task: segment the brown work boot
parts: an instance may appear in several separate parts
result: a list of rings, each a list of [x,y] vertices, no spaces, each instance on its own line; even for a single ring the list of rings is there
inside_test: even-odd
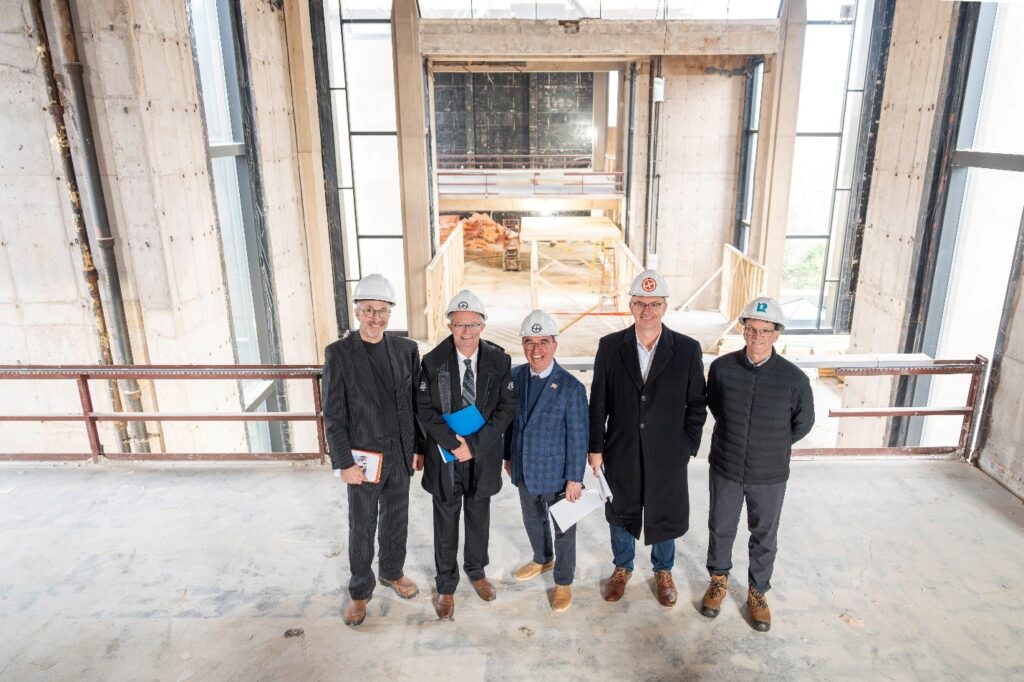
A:
[[[711,618],[717,617],[720,612],[721,605],[727,593],[728,583],[728,575],[712,575],[709,585],[702,599],[700,611],[702,615]]]
[[[748,593],[748,605],[754,629],[760,631],[765,632],[769,630],[771,625],[771,614],[764,594],[751,587]]]
[[[439,619],[444,620],[452,620],[454,612],[454,595],[450,594],[435,594],[432,599],[432,603]]]
[[[496,600],[496,594],[492,583],[485,577],[472,582],[472,585],[478,596],[483,600],[488,602]]]
[[[380,585],[392,588],[398,596],[403,599],[411,599],[417,596],[419,592],[418,586],[410,579],[403,575],[403,576],[393,581],[382,578],[379,578]]]
[[[631,571],[621,567],[616,567],[614,571],[602,589],[602,596],[605,601],[612,602],[618,602],[622,597],[627,583],[631,576]]]
[[[351,626],[358,626],[365,620],[366,614],[366,606],[371,597],[364,600],[360,599],[354,599],[350,601],[343,614],[343,620],[346,625]]]
[[[529,580],[543,573],[551,571],[555,565],[553,560],[541,565],[537,562],[531,561],[517,568],[512,574],[515,579],[521,581]]]
[[[657,594],[657,599],[662,606],[671,607],[675,605],[677,598],[677,591],[670,571],[655,571]]]
[[[562,612],[568,609],[572,600],[571,585],[556,585],[553,591],[551,601],[552,609],[556,612]]]

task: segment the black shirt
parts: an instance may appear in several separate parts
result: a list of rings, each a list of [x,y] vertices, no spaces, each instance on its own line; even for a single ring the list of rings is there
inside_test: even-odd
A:
[[[371,369],[377,384],[378,397],[383,413],[383,420],[385,431],[383,435],[390,436],[399,436],[398,416],[396,404],[394,379],[391,365],[384,340],[377,343],[369,343],[363,340],[364,347],[370,359]]]

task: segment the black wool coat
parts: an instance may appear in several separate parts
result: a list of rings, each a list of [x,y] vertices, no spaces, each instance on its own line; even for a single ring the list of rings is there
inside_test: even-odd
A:
[[[708,403],[715,420],[709,459],[712,470],[729,479],[744,484],[772,484],[789,480],[791,446],[810,432],[815,420],[812,390],[806,374],[795,365],[773,351],[771,357],[760,367],[752,366],[744,349],[718,357],[711,365],[708,382]]]
[[[384,429],[378,387],[371,368],[371,362],[358,332],[349,332],[346,336],[326,347],[322,383],[322,401],[326,436],[333,468],[344,469],[354,465],[352,448],[381,452]],[[414,415],[415,397],[415,382],[418,377],[420,361],[416,343],[405,337],[386,335],[383,339],[391,365],[404,464],[411,474],[413,453],[422,451],[422,438]]]
[[[678,538],[688,530],[689,515],[687,465],[698,449],[707,412],[701,347],[694,339],[663,327],[646,383],[642,379],[636,344],[635,326],[601,338],[595,362],[590,404],[590,452],[602,452],[607,480],[613,492],[613,501],[606,505],[606,518],[610,524],[624,528],[638,539],[642,528],[647,545]]]
[[[517,399],[511,372],[511,358],[500,346],[481,339],[477,363],[476,404],[486,422],[481,430],[465,439],[473,455],[472,495],[490,496],[499,492],[502,484],[503,456],[503,435],[513,420],[517,409]],[[442,416],[445,411],[456,411],[462,407],[460,374],[454,341],[450,335],[423,357],[417,389],[418,418],[426,438],[422,487],[433,495],[447,500],[451,492],[447,468],[455,465],[442,463],[437,444],[450,451],[460,446],[455,433],[447,426]],[[447,400],[441,397],[447,385]]]

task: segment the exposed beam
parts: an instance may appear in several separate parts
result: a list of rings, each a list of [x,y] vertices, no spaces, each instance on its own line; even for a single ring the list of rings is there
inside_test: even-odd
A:
[[[433,59],[516,60],[559,59],[628,58],[655,55],[758,55],[775,54],[779,49],[779,21],[775,19],[736,21],[682,20],[676,21],[617,21],[583,19],[578,21],[495,19],[419,19],[420,53]]]

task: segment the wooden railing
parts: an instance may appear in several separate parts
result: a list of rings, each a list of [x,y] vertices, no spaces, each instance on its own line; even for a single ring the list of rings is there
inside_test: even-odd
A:
[[[766,269],[762,264],[744,254],[729,244],[723,244],[722,265],[704,281],[701,285],[677,310],[687,309],[713,282],[720,278],[721,289],[718,309],[725,318],[735,324],[742,310],[747,303],[764,292]],[[732,323],[725,331],[732,328]]]
[[[428,339],[432,345],[440,341],[447,333],[445,310],[449,301],[462,288],[464,271],[464,236],[463,227],[460,223],[448,236],[426,268]]]
[[[616,308],[621,312],[629,312],[629,296],[625,295],[629,288],[634,278],[644,270],[644,266],[623,240],[618,240],[615,245],[614,288],[617,293],[616,298]]]

